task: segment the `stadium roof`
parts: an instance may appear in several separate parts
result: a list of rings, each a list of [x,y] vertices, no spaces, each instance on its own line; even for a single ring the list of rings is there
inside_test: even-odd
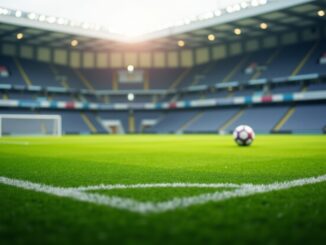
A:
[[[94,24],[110,29],[111,31],[129,36],[133,36],[158,30],[169,25],[173,25],[183,19],[202,14],[216,8],[222,8],[231,3],[233,4],[244,0],[228,0],[224,1],[212,0],[177,0],[179,1],[171,0],[118,0],[68,0],[31,0],[27,1],[15,0],[1,0],[1,7],[5,7],[15,9],[19,6],[19,10],[37,14],[57,17],[85,23]]]
[[[218,14],[209,12],[196,19],[190,20],[172,27],[131,38],[104,30],[103,31],[99,25],[78,27],[65,24],[66,18],[56,18],[56,21],[49,20],[46,16],[31,12],[25,12],[17,9],[13,10],[4,8],[0,9],[0,40],[3,42],[17,42],[18,32],[23,34],[19,41],[30,45],[45,46],[56,48],[71,48],[71,40],[78,40],[78,45],[74,48],[82,50],[92,50],[96,51],[113,50],[133,50],[137,49],[146,50],[157,50],[176,49],[183,44],[189,48],[193,48],[235,41],[255,37],[260,37],[271,34],[277,34],[300,29],[304,27],[322,27],[325,22],[325,16],[318,16],[318,11],[326,9],[326,0],[270,0],[269,2],[261,1],[254,7],[238,8],[235,6],[241,6],[241,2],[236,4],[231,5],[232,8],[221,10]],[[45,21],[40,21],[42,15]],[[181,39],[183,43],[179,42]]]

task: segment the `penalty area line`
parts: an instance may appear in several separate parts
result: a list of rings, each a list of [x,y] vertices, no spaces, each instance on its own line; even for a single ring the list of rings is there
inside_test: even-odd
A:
[[[91,186],[83,186],[74,188],[70,188],[73,190],[84,191],[105,190],[124,189],[137,189],[158,188],[238,188],[242,186],[243,185],[231,183],[183,183],[179,182],[181,183],[151,183],[145,184],[147,183],[141,184],[103,184]]]
[[[113,196],[109,196],[78,191],[71,189],[72,188],[56,187],[52,186],[43,184],[35,183],[28,181],[10,178],[0,176],[0,184],[2,184],[15,187],[37,192],[44,193],[60,197],[65,197],[79,201],[91,203],[108,206],[119,209],[132,211],[133,212],[140,212],[139,206],[141,208],[142,203],[132,199],[126,198],[122,198]]]
[[[96,186],[95,190],[100,187],[103,189],[105,187],[113,189],[127,189],[129,186],[131,189],[140,188],[158,188],[197,187],[202,188],[203,186],[207,187],[211,186],[217,188],[234,185],[232,190],[220,191],[193,196],[180,198],[177,197],[167,201],[159,202],[142,202],[129,198],[124,198],[93,193],[87,193],[86,190],[94,190],[91,186],[87,187],[71,188],[56,187],[22,180],[9,178],[0,176],[0,184],[11,186],[61,197],[65,197],[76,200],[96,204],[143,214],[154,213],[160,213],[188,207],[195,205],[205,204],[211,202],[219,202],[230,199],[235,198],[250,196],[257,194],[266,193],[279,190],[283,190],[322,182],[326,182],[326,175],[322,175],[320,176],[293,180],[291,181],[277,182],[270,184],[241,184],[243,185],[233,184],[217,183],[213,184],[169,183],[154,184],[114,185],[102,185]]]

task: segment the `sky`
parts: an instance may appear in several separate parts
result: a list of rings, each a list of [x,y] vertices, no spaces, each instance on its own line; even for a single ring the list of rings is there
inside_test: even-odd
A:
[[[90,22],[96,24],[100,24],[108,27],[114,32],[129,33],[131,35],[135,35],[152,31],[158,29],[164,25],[175,23],[180,20],[191,16],[195,16],[217,8],[221,8],[234,3],[241,2],[241,0],[226,0],[222,1],[214,0],[0,0],[0,7],[4,7],[42,14],[51,15],[57,17],[62,17],[73,20]]]

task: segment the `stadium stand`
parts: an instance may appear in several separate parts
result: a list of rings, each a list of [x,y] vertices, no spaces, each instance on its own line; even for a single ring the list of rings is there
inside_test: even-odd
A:
[[[101,123],[101,121],[97,114],[92,112],[82,112],[81,114],[82,118],[87,125],[90,131],[90,133],[98,133],[100,134],[107,133],[107,131]]]
[[[111,70],[105,69],[106,70],[96,69],[82,69],[84,70],[77,71],[80,80],[82,80],[86,85],[86,87],[93,89],[101,90],[101,89],[105,90],[109,90],[113,89],[112,83],[112,79],[113,75]]]
[[[230,96],[232,96],[232,91],[223,90],[219,90],[214,92],[208,93],[204,96],[206,97],[204,98],[224,98]]]
[[[55,114],[58,114],[62,116],[63,126],[63,132],[66,134],[88,134],[90,130],[89,129],[83,120],[80,114],[80,112],[72,111],[56,111]],[[42,112],[42,114],[53,114],[53,112],[47,111],[46,113]]]
[[[325,75],[326,73],[325,69],[325,65],[324,65],[320,63],[320,59],[325,52],[326,50],[326,45],[324,41],[319,41],[317,44],[316,48],[312,50],[313,52],[309,58],[306,63],[302,68],[299,73],[300,74],[307,74],[316,73],[321,75]]]
[[[284,125],[282,128],[282,130],[294,133],[322,133],[325,126],[326,118],[326,104],[315,104],[313,105],[300,105],[296,106],[293,114]]]
[[[192,133],[216,133],[222,127],[224,123],[228,121],[232,116],[236,114],[239,110],[238,108],[232,108],[230,109],[224,109],[216,110],[216,109],[204,111],[198,118],[188,125],[188,127],[184,129],[185,132]]]
[[[9,99],[26,100],[30,100],[35,99],[36,95],[31,93],[26,93],[23,91],[8,91],[6,94],[7,98]]]
[[[306,42],[285,47],[262,50],[223,59],[206,64],[199,65],[188,69],[172,68],[143,69],[147,73],[148,85],[141,84],[133,85],[115,85],[115,75],[118,69],[75,69],[63,66],[3,56],[0,57],[1,65],[7,67],[11,75],[0,78],[0,83],[7,88],[2,90],[0,95],[3,100],[13,100],[24,101],[28,109],[28,103],[32,101],[59,101],[69,103],[79,102],[111,105],[115,103],[125,104],[164,103],[174,103],[178,101],[189,101],[211,99],[224,99],[228,100],[238,97],[245,98],[278,94],[288,94],[300,92],[317,92],[326,90],[326,83],[322,79],[288,79],[292,76],[315,74],[322,78],[324,71],[324,65],[319,62],[326,48],[324,42]],[[250,105],[246,107],[189,109],[162,111],[157,110],[147,111],[136,111],[132,113],[128,110],[103,112],[87,112],[72,110],[61,111],[37,110],[37,112],[46,114],[53,113],[61,115],[63,119],[63,130],[65,134],[80,133],[107,133],[108,129],[103,126],[102,121],[113,120],[121,122],[122,132],[128,133],[139,132],[154,133],[202,133],[231,132],[236,125],[243,124],[249,124],[259,133],[282,132],[305,133],[321,133],[326,124],[326,119],[322,116],[326,109],[323,104],[303,105],[273,105],[266,106]],[[136,94],[133,102],[127,102],[127,92],[134,91],[148,91],[147,94]],[[247,83],[255,79],[266,79],[267,82],[260,85],[251,85]],[[160,89],[164,92],[172,88],[177,90],[163,94],[152,94],[150,89]],[[39,91],[29,91],[27,86],[40,86]],[[195,86],[207,86],[196,90],[187,90]],[[143,126],[142,121],[147,120],[153,124]],[[218,83],[226,86],[217,88]],[[116,90],[120,93],[111,93]],[[95,93],[101,90],[102,94]],[[107,95],[102,92],[109,91]],[[29,113],[27,108],[24,112]],[[9,83],[10,88],[6,87]]]
[[[275,59],[268,65],[267,69],[262,72],[261,77],[268,78],[266,79],[271,79],[287,77],[291,76],[299,64],[306,54],[306,53],[316,44],[308,42],[310,43],[305,43],[301,44],[291,45],[281,49],[279,53]]]
[[[309,83],[307,90],[312,91],[326,90],[326,83],[311,83],[310,85]]]
[[[30,81],[32,85],[35,85],[47,87],[62,87],[62,83],[61,85],[59,81],[57,81],[54,75],[51,70],[49,65],[41,62],[32,61],[23,59],[22,59],[18,61],[21,68],[26,75],[26,79]]]
[[[255,128],[255,132],[260,133],[267,134],[271,132],[277,123],[279,121],[280,121],[284,114],[287,112],[288,108],[287,106],[273,106],[269,107],[263,106],[265,107],[257,107],[247,108],[242,115],[225,129],[227,132],[231,132],[238,125],[250,125]]]
[[[1,65],[7,68],[9,72],[10,75],[3,77],[1,77],[1,83],[17,85],[26,85],[17,68],[14,60],[12,57],[2,56],[0,58]]]
[[[159,111],[138,111],[134,112],[136,128],[136,132],[139,133],[145,133],[147,129],[151,127],[152,125],[145,124],[144,122],[150,120],[156,122],[161,119],[162,113]]]
[[[215,63],[214,68],[208,73],[207,73],[205,78],[201,80],[200,84],[213,85],[217,83],[234,81],[234,75],[241,70],[244,69],[244,63],[249,59],[248,55],[243,55],[245,56],[237,56],[221,60]]]
[[[85,89],[87,88],[83,83],[77,76],[71,68],[63,66],[57,65],[52,65],[52,71],[54,75],[58,77],[61,81],[65,83],[67,88]]]
[[[184,111],[174,111],[168,112],[164,115],[162,119],[158,121],[158,123],[148,130],[147,131],[147,132],[160,133],[178,133],[183,131],[182,127],[198,113],[198,111],[196,110],[186,110]]]
[[[199,83],[201,78],[205,77],[205,73],[204,75],[205,69],[210,66],[208,65],[207,64],[203,65],[200,65],[196,66],[184,71],[183,74],[183,76],[180,80],[176,86],[180,89],[188,87],[193,84],[197,84]],[[212,66],[216,65],[214,63],[212,64],[209,65],[211,66]]]
[[[275,88],[272,88],[271,92],[274,93],[282,93],[295,92],[299,92],[301,89],[301,85],[299,84],[285,84],[287,85],[282,84],[284,85],[280,85],[273,87]]]
[[[69,102],[67,101],[72,101],[74,100],[73,97],[67,94],[51,94],[53,95],[49,95],[49,99],[51,100],[64,101]]]
[[[108,120],[113,121],[117,121],[120,123],[121,123],[122,128],[122,132],[127,133],[129,132],[129,112],[125,111],[111,111],[107,112],[99,112],[99,116],[102,120],[106,121]]]
[[[178,83],[178,79],[184,74],[185,70],[183,69],[177,68],[173,68],[169,69],[163,68],[162,69],[154,68],[155,69],[151,69],[148,71],[149,75],[149,88],[152,89],[167,89],[174,85],[172,84]]]

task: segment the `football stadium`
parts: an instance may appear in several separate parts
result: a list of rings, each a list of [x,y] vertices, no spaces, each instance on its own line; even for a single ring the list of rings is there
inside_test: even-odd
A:
[[[325,244],[326,235],[326,0],[190,0],[166,1],[60,0],[0,0],[0,244],[274,244]]]

